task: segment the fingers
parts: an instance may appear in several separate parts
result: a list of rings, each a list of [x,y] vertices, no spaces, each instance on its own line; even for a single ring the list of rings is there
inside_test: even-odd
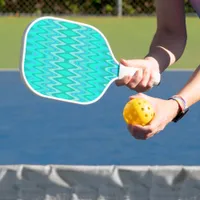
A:
[[[128,60],[120,59],[120,63],[124,65],[125,66],[133,67],[140,68],[145,68],[147,61],[145,60],[140,59]]]
[[[126,85],[131,89],[135,89],[142,80],[143,78],[143,71],[144,70],[140,69],[139,70],[138,69],[134,75]]]
[[[157,127],[151,125],[149,126],[144,127],[140,126],[136,126],[128,125],[128,129],[132,136],[136,139],[142,140],[146,140],[152,137],[159,132],[157,128]]]
[[[154,83],[152,81],[154,80],[151,78],[150,71],[146,69],[139,68],[136,72],[132,77],[130,76],[126,76],[121,79],[116,80],[115,82],[117,86],[122,86],[126,85],[129,88],[138,92],[143,92],[147,90],[148,90],[153,87]]]
[[[134,126],[130,125],[127,126],[127,127],[132,136],[136,139],[140,140],[144,140],[145,138],[143,134],[138,134],[138,133],[134,131]]]
[[[134,89],[138,84],[142,78],[143,76],[143,74],[142,69],[143,69],[145,65],[140,64],[144,62],[143,60],[127,60],[121,59],[120,62],[123,65],[129,67],[133,67],[141,69],[142,70],[138,70],[134,75],[134,76],[130,77],[132,76],[126,76],[121,79],[116,80],[115,82],[117,86],[122,86],[127,85],[130,89]],[[132,82],[129,84],[127,83]]]
[[[137,92],[145,92],[149,90],[155,85],[155,81],[153,75],[155,75],[155,73],[152,68],[150,63],[146,60],[127,60],[121,59],[120,62],[123,65],[129,67],[134,67],[139,69],[136,72],[132,77],[128,76],[125,77],[121,79],[116,80],[115,82],[117,86],[123,86],[125,85],[131,89],[136,91]]]
[[[142,93],[138,93],[129,97],[129,100],[131,100],[135,98],[142,98],[146,99],[148,97],[144,94]]]
[[[163,120],[161,121],[160,117],[159,117],[155,115],[154,119],[151,121],[149,125],[145,126],[141,126],[137,125],[133,126],[134,125],[128,125],[128,129],[131,134],[134,138],[142,140],[146,140],[152,137],[164,129],[165,125],[165,123],[163,123]],[[142,95],[140,94],[139,94],[140,97]],[[137,96],[138,96],[138,95],[134,95]]]
[[[120,59],[120,63],[125,66],[129,66],[130,62],[129,64],[129,61],[122,59]]]
[[[144,70],[140,69],[139,70],[138,69],[134,75],[135,76],[129,77],[131,76],[126,76],[123,78],[116,81],[116,85],[118,86],[122,86],[125,85],[131,89],[136,91],[139,92],[143,92],[147,90],[148,90],[153,87],[153,84],[151,79],[150,78],[150,72],[148,70]]]
[[[115,84],[118,86],[122,86],[127,84],[131,81],[132,77],[130,76],[126,76],[121,79],[115,81]]]
[[[143,78],[140,83],[140,86],[143,87],[147,87],[150,79],[150,71],[146,69],[144,69],[143,72]]]

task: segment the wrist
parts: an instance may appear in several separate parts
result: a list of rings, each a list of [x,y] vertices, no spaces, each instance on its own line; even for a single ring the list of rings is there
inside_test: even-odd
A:
[[[172,99],[168,99],[168,103],[169,102],[171,106],[170,105],[172,112],[171,121],[176,117],[181,110],[179,104],[175,101]]]
[[[174,110],[176,114],[173,119],[172,121],[175,122],[179,121],[188,111],[189,110],[187,104],[187,103],[184,98],[179,95],[175,95],[171,97],[168,100],[172,102],[173,100],[174,104],[175,102],[177,106],[175,110]],[[177,108],[178,106],[178,110]]]
[[[159,45],[153,45],[151,48],[150,52],[146,56],[146,57],[150,57],[155,59],[158,63],[160,72],[161,73],[167,69],[165,68],[167,68],[176,62],[176,58],[173,52],[170,51],[170,50],[163,46]]]
[[[155,69],[153,70],[156,70],[159,74],[161,72],[160,69],[159,63],[158,62],[155,58],[151,56],[148,56],[144,58],[146,60],[150,62],[151,63],[151,67]]]

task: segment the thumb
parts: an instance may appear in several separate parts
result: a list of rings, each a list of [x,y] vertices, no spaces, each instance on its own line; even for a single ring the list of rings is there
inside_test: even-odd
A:
[[[157,127],[161,122],[161,120],[158,114],[157,114],[155,111],[154,116],[151,121],[148,125],[149,126],[153,128]]]
[[[137,94],[130,96],[129,99],[130,100],[137,98],[142,98],[147,100],[148,99],[146,95],[142,93],[137,93]]]
[[[136,59],[130,60],[120,59],[120,63],[124,65],[125,66],[130,67],[145,68],[147,64],[147,61],[145,60],[140,59]]]
[[[120,59],[120,63],[125,66],[129,66],[129,61],[124,59]]]

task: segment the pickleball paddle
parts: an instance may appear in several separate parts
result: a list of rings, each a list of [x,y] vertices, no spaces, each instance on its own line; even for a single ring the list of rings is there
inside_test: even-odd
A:
[[[114,81],[127,75],[134,75],[137,69],[133,67],[126,67],[122,65],[117,61],[105,36],[95,27],[86,24],[54,17],[42,17],[35,20],[29,25],[25,31],[23,39],[23,45],[21,55],[21,64],[20,71],[24,82],[32,92],[42,97],[62,101],[85,105],[93,103],[99,100],[104,94],[108,88]],[[160,81],[160,73],[154,79],[156,86]]]

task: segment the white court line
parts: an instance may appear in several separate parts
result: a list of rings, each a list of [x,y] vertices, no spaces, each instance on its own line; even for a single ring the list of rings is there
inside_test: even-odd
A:
[[[185,68],[181,69],[182,68],[178,69],[167,69],[166,72],[169,71],[176,72],[178,72],[183,71],[181,72],[189,71],[193,71],[196,69],[186,69],[188,68],[184,69]],[[11,71],[12,73],[12,71],[16,72],[20,70],[17,68],[0,68],[0,72],[7,72]]]
[[[180,71],[185,72],[187,72],[190,71],[188,72],[193,71],[196,69],[186,69],[188,68],[184,69],[185,68],[181,69],[168,69],[165,71],[176,72],[182,72]]]
[[[0,68],[0,72],[4,72],[15,71],[19,71],[19,69],[15,68]]]

